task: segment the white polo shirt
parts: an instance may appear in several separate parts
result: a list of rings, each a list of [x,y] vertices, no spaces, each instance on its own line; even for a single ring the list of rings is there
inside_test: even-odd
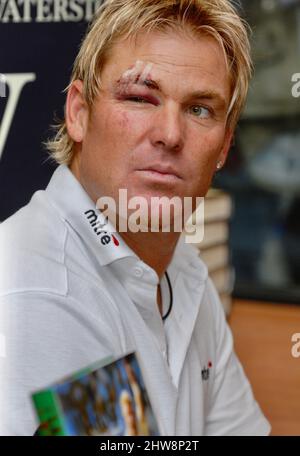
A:
[[[137,351],[148,394],[162,435],[267,435],[270,427],[254,398],[242,368],[233,351],[231,332],[226,323],[223,310],[206,268],[195,248],[180,238],[168,270],[173,292],[173,309],[163,323],[156,301],[156,293],[159,280],[155,271],[141,260],[125,243],[118,233],[106,233],[102,215],[67,166],[61,164],[54,173],[46,190],[35,192],[30,203],[0,225],[0,332],[5,343],[5,353],[0,359],[0,435],[32,435],[38,426],[30,398],[31,392],[46,386],[108,355],[120,356],[130,351]],[[169,306],[168,287],[164,277],[161,281],[164,314]]]

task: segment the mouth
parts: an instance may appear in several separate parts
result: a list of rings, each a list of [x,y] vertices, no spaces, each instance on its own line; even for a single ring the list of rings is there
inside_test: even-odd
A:
[[[169,166],[165,166],[160,165],[156,166],[150,167],[139,169],[136,171],[143,173],[144,176],[147,177],[157,180],[161,181],[170,182],[175,182],[182,179],[176,170]]]

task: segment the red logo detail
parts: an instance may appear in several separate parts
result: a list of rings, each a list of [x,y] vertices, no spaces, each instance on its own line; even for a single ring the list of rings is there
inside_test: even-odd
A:
[[[115,237],[113,234],[112,237],[113,241],[116,246],[119,246],[119,242]]]
[[[212,364],[210,360],[208,363],[208,368],[211,368],[212,366]]]

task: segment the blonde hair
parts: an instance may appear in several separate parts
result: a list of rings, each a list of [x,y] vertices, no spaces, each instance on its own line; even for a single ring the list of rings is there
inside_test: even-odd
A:
[[[227,126],[233,131],[245,103],[249,82],[252,72],[252,66],[248,34],[249,28],[247,24],[238,14],[232,3],[228,0],[106,0],[98,9],[88,29],[77,56],[75,60],[69,85],[65,88],[65,93],[69,88],[75,79],[80,79],[83,83],[83,95],[90,109],[101,87],[101,71],[114,44],[122,38],[136,37],[140,31],[146,31],[172,29],[180,27],[190,29],[196,34],[211,34],[220,44],[224,52],[231,80],[231,100],[228,112]],[[68,133],[64,120],[55,126],[56,132],[55,137],[45,143],[52,157],[59,163],[69,164],[72,158],[74,142]]]

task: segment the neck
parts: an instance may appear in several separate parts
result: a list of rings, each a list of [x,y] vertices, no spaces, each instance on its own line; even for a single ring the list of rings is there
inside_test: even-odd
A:
[[[172,258],[180,233],[176,232],[167,233],[157,232],[153,233],[149,232],[139,232],[135,233],[127,232],[119,233],[126,243],[139,257],[139,258],[156,271],[157,274],[160,280],[165,272]]]

